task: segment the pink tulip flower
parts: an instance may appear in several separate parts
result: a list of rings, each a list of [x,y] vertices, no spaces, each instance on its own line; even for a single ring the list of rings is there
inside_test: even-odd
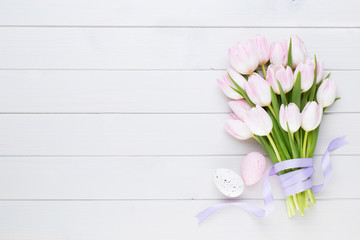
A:
[[[239,43],[235,46],[234,47],[229,49],[229,53],[230,63],[233,68],[237,71],[242,74],[251,74],[258,67],[259,61],[255,41],[254,39],[250,39],[245,43],[243,44]]]
[[[327,107],[331,105],[335,100],[336,96],[336,85],[334,80],[327,78],[329,79],[326,79],[322,82],[317,91],[317,99],[318,103],[322,105],[323,107]]]
[[[258,56],[259,60],[259,64],[262,65],[266,64],[269,60],[270,55],[270,51],[266,40],[264,37],[258,36],[255,38],[255,42]]]
[[[294,80],[292,69],[288,66],[286,68],[280,65],[273,66],[272,64],[268,66],[267,73],[267,79],[266,77],[267,82],[271,85],[274,91],[278,94],[280,94],[280,92],[278,82],[279,82],[284,92],[285,93],[289,92],[293,87],[295,81]]]
[[[308,102],[305,106],[301,114],[301,127],[306,131],[311,131],[317,128],[321,122],[323,113],[323,109],[322,105],[314,101],[310,102]]]
[[[249,77],[248,81],[245,85],[245,88],[246,92],[250,99],[255,105],[266,106],[270,105],[271,101],[271,95],[270,86],[259,74],[255,73]]]
[[[237,119],[228,119],[225,124],[225,130],[230,134],[236,138],[241,140],[245,140],[250,138],[254,135],[253,134],[249,129],[246,124],[242,121]]]
[[[245,89],[245,84],[247,81],[243,76],[233,69],[228,67],[227,72],[234,81],[243,89]]]
[[[324,62],[321,60],[317,59],[317,82],[318,84],[321,80],[323,76],[324,68]],[[306,61],[306,63],[309,63],[313,65],[315,70],[315,59],[313,58],[308,58]]]
[[[299,71],[301,75],[301,86],[302,92],[306,92],[310,89],[313,84],[314,80],[314,68],[315,66],[313,64],[308,62],[308,63],[299,63],[294,73],[294,83],[297,77]]]
[[[292,52],[291,50],[292,56],[292,62],[293,68],[295,68],[301,63],[305,62],[307,54],[307,52],[303,41],[296,35],[295,35],[291,37],[292,45]],[[288,47],[289,45],[290,39],[288,42]]]
[[[228,75],[229,74],[225,74],[222,78],[217,79],[217,81],[221,89],[226,96],[232,99],[240,99],[243,97],[233,89],[231,88],[236,88],[232,81]],[[241,87],[245,87],[246,79],[241,76],[240,74],[236,73],[238,75],[234,75],[234,74],[235,73],[231,72],[233,80]]]
[[[287,65],[288,47],[286,42],[284,41],[275,41],[277,42],[273,42],[270,47],[270,60],[271,64],[276,65],[280,65],[285,66]]]
[[[232,111],[233,111],[237,118],[243,121],[244,117],[249,109],[251,108],[250,104],[245,100],[243,99],[239,99],[241,100],[231,101],[230,100],[229,105]]]
[[[282,105],[281,104],[279,115],[279,121],[282,128],[287,132],[289,127],[290,132],[292,133],[297,132],[301,125],[301,116],[300,111],[298,107],[295,103],[291,103],[286,106]]]
[[[252,133],[259,136],[265,136],[269,135],[273,127],[273,124],[271,119],[267,112],[261,107],[260,106],[256,106],[256,107],[251,108],[247,113],[244,118],[244,121]]]

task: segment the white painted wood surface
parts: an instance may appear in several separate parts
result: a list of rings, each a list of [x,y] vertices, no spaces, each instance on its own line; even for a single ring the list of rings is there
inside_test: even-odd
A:
[[[330,69],[351,70],[356,70],[360,68],[360,64],[356,57],[360,54],[360,46],[358,42],[360,35],[360,28],[279,28],[197,28],[119,28],[63,27],[59,28],[49,27],[1,27],[0,32],[0,54],[4,57],[0,58],[0,69],[112,69],[123,70],[178,69],[185,70],[224,69],[229,67],[228,58],[228,48],[240,41],[244,41],[258,34],[266,36],[270,41],[290,37],[291,34],[297,34],[305,41],[310,55],[316,53],[318,58],[326,60],[326,68]]]
[[[7,113],[165,113],[229,113],[228,100],[222,93],[214,79],[224,76],[224,70],[210,71],[199,71],[195,70],[183,71],[179,70],[131,71],[110,71],[106,70],[90,71],[73,70],[69,71],[57,70],[50,71],[38,70],[1,70],[0,75],[0,112]],[[338,79],[337,87],[339,96],[343,98],[328,109],[327,112],[336,113],[356,113],[360,111],[360,105],[352,104],[357,101],[358,88],[353,87],[360,81],[356,76],[360,75],[360,71],[342,71],[331,71],[331,75],[334,79]],[[141,102],[139,98],[147,100]]]
[[[273,0],[269,1],[207,0],[192,1],[138,0],[56,0],[52,1],[30,0],[0,0],[0,239],[183,239],[309,239],[316,238],[339,239],[359,239],[360,192],[358,186],[360,118],[358,100],[360,64],[358,57],[360,53],[360,3],[354,0],[332,1],[298,1]],[[245,153],[261,148],[254,142],[238,142],[223,131],[223,124],[229,113],[227,101],[218,88],[215,79],[221,76],[228,65],[227,47],[260,33],[271,40],[298,34],[305,42],[310,53],[325,60],[325,68],[337,81],[338,91],[342,99],[329,109],[322,126],[317,150],[316,169],[320,170],[320,155],[332,138],[346,134],[350,144],[332,154],[334,172],[329,184],[318,196],[318,204],[303,216],[288,220],[277,179],[272,179],[276,206],[276,211],[265,219],[257,219],[235,208],[224,208],[199,227],[193,215],[206,207],[225,200],[212,185],[212,173],[215,168],[224,167],[238,171]],[[242,198],[262,206],[260,183],[247,189]],[[324,179],[318,171],[313,181],[318,184]]]
[[[0,199],[4,200],[15,199],[75,199],[79,200],[94,199],[110,199],[114,200],[123,199],[180,199],[187,200],[194,199],[198,200],[207,199],[226,199],[217,190],[212,183],[212,174],[215,168],[227,168],[236,170],[240,168],[243,156],[156,156],[88,157],[2,157],[0,164]],[[360,188],[353,188],[353,182],[357,181],[357,173],[360,166],[360,162],[356,156],[341,156],[332,156],[334,170],[328,186],[316,196],[320,199],[331,199],[338,198],[355,199],[360,198]],[[262,199],[261,184],[257,184],[246,189],[239,199]],[[314,184],[322,183],[321,165],[320,156],[315,156],[315,169],[320,173],[313,176]],[[277,178],[271,179],[275,199],[284,199]],[[268,161],[268,171],[271,165]]]

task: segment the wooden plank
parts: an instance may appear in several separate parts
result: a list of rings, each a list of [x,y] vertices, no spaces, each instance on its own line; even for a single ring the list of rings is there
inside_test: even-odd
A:
[[[56,114],[52,115],[34,114],[22,114],[10,115],[0,115],[0,155],[130,155],[218,155],[243,154],[260,149],[259,145],[253,140],[242,142],[233,138],[223,130],[223,125],[229,114],[129,114],[80,114]],[[337,151],[336,154],[360,154],[358,146],[360,142],[360,128],[356,127],[360,119],[360,114],[329,114],[324,117],[319,138],[317,152],[322,154],[329,142],[336,137],[347,135],[351,144]]]
[[[216,78],[221,77],[225,72],[221,70],[217,71],[63,71],[11,70],[1,70],[0,75],[0,112],[7,113],[226,113],[230,111],[227,103],[228,99],[222,94],[217,85]],[[332,71],[332,77],[337,80],[338,95],[343,98],[326,111],[330,112],[360,112],[360,104],[352,104],[357,101],[357,77],[360,71]]]
[[[183,28],[176,29],[170,28],[20,28],[5,28],[0,28],[0,69],[224,69],[229,66],[227,54],[228,48],[232,46],[238,41],[243,41],[258,34],[262,34],[272,41],[288,38],[290,34],[298,34],[305,42],[310,54],[317,53],[318,58],[326,59],[326,69],[360,69],[360,64],[356,57],[360,54],[360,47],[358,43],[360,38],[360,29],[345,29],[271,28]]]
[[[227,168],[239,173],[241,164],[244,156],[172,157],[165,157],[0,157],[0,199],[131,199],[226,199],[216,188],[213,183],[213,171],[218,168]],[[357,156],[332,156],[333,172],[331,179],[321,193],[316,195],[316,199],[341,198],[360,198],[360,189],[351,187],[357,180],[360,163]],[[246,189],[239,200],[250,199],[262,199],[262,185],[261,182]],[[315,185],[323,182],[320,156],[316,156],[314,163],[316,171],[312,178]],[[271,181],[275,199],[284,199],[278,180],[274,176]],[[268,160],[268,170],[272,165]]]
[[[335,1],[290,1],[280,0],[244,1],[228,0],[225,4],[220,1],[212,0],[208,1],[204,0],[193,1],[189,0],[178,1],[152,0],[154,1],[128,0],[117,1],[113,0],[102,1],[98,0],[79,0],[75,2],[70,0],[58,0],[49,2],[38,0],[2,0],[2,6],[0,12],[0,24],[14,26],[18,25],[29,26],[127,26],[229,26],[237,27],[242,26],[258,26],[265,27],[274,26],[327,27],[331,26],[340,27],[356,27],[360,26],[358,15],[359,3],[353,0]]]
[[[32,202],[16,201],[0,201],[0,208],[1,213],[0,222],[0,238],[5,239],[30,240],[65,239],[69,240],[82,239],[96,240],[105,239],[175,239],[239,239],[239,235],[245,239],[284,239],[290,236],[294,240],[318,238],[337,239],[345,236],[356,239],[360,233],[358,226],[360,219],[360,200],[328,200],[320,201],[302,217],[296,217],[291,220],[287,218],[284,201],[275,201],[275,211],[264,219],[258,219],[234,207],[228,207],[219,211],[199,226],[193,216],[198,212],[211,205],[219,203],[219,201],[109,201],[68,201],[64,202],[52,201],[36,201]],[[249,201],[260,206],[262,201]]]

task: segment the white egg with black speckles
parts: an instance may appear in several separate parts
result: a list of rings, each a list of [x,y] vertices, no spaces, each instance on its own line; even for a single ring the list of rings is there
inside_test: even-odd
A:
[[[245,186],[242,178],[238,174],[231,170],[222,168],[220,168],[215,170],[214,175],[214,182],[218,190],[223,194],[228,197],[236,197],[242,194],[244,187]]]

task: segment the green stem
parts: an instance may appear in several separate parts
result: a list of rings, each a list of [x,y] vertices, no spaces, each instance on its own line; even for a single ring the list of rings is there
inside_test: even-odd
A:
[[[308,144],[306,144],[308,133],[308,131],[305,131],[305,134],[303,144],[303,150],[302,148],[303,153],[303,157],[306,157],[306,145]]]
[[[275,118],[277,119],[277,117],[272,106],[270,104],[268,107],[272,113]]]
[[[296,193],[295,195],[292,195],[293,200],[295,204],[296,209],[299,210],[299,205]]]
[[[302,139],[300,138],[299,129],[299,132],[298,130],[295,134],[294,133],[295,137],[297,143],[300,156],[301,158],[302,156],[301,157],[302,153],[302,146],[301,142],[302,144]]]
[[[279,153],[273,140],[271,136],[269,135],[271,134],[267,135],[268,138],[270,142],[274,149],[276,155],[279,161],[281,161],[281,159]]]
[[[300,200],[301,198],[301,204],[300,213],[303,217],[304,215],[304,211],[306,203],[305,200],[306,202],[306,197],[305,192],[300,192],[302,193],[298,193]]]
[[[289,204],[288,198],[286,198],[286,202],[287,208],[288,217],[291,218],[292,217],[291,208]]]
[[[265,80],[266,78],[266,72],[264,64],[262,65],[260,66],[262,66],[262,70],[264,75]]]
[[[307,189],[306,191],[310,201],[313,205],[317,203],[316,202],[312,189]]]

